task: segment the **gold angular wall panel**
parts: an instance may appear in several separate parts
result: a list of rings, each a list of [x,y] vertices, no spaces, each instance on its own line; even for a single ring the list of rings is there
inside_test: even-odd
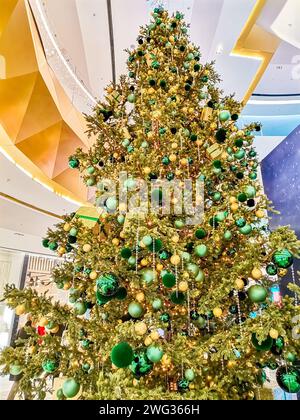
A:
[[[87,193],[79,179],[78,172],[68,169],[68,156],[79,147],[85,148],[91,145],[93,139],[88,139],[85,133],[86,126],[84,118],[74,107],[47,62],[36,26],[27,1],[23,0],[0,0],[0,56],[1,60],[0,83],[0,147],[17,163],[34,177],[52,189],[58,194],[80,202],[87,200]]]

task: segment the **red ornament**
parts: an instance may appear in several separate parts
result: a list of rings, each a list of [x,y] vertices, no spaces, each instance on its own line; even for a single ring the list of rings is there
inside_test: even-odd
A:
[[[47,334],[46,333],[45,327],[39,326],[38,325],[37,332],[39,336],[43,336]]]

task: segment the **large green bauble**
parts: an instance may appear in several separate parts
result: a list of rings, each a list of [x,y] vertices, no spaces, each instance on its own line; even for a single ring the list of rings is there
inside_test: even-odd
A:
[[[49,249],[53,251],[56,251],[58,248],[58,244],[55,242],[50,242],[49,245]]]
[[[43,239],[42,243],[43,247],[48,248],[49,246],[49,240],[47,239]]]
[[[144,236],[142,240],[142,241],[146,246],[150,246],[152,244],[153,240],[151,236],[149,235],[145,236]]]
[[[252,231],[253,229],[251,225],[247,224],[245,226],[239,229],[240,233],[244,235],[249,235]]]
[[[75,379],[71,378],[69,378],[64,382],[62,387],[63,393],[66,398],[74,398],[78,393],[80,389],[80,385]]]
[[[162,278],[164,286],[168,288],[171,288],[175,286],[176,282],[176,278],[174,274],[173,273],[169,273],[167,272]]]
[[[186,369],[184,375],[186,380],[191,381],[193,381],[195,377],[195,374],[193,370],[191,369]]]
[[[21,374],[23,370],[22,366],[21,366],[17,364],[11,364],[9,368],[9,373],[14,376],[20,375]]]
[[[137,302],[131,302],[128,307],[128,312],[133,318],[137,318],[141,317],[141,316],[143,312],[143,308],[141,304]]]
[[[207,254],[207,246],[202,244],[203,245],[197,245],[194,250],[194,251],[197,256],[202,258],[206,256]]]
[[[114,365],[119,368],[123,368],[128,367],[131,363],[133,359],[133,351],[130,345],[126,342],[122,342],[115,346],[114,346],[111,352],[111,360]]]
[[[248,198],[254,198],[256,195],[256,189],[252,186],[247,186],[244,191]]]
[[[288,393],[297,394],[300,390],[300,371],[294,367],[290,367],[282,366],[277,371],[276,376],[277,382],[281,389]]]
[[[253,334],[251,339],[252,343],[256,350],[261,351],[269,351],[271,348],[273,344],[273,340],[269,335],[267,339],[260,344],[256,336],[256,334]]]
[[[98,305],[101,306],[102,306],[109,302],[112,298],[113,297],[109,297],[101,295],[101,293],[97,292],[96,293],[96,300]],[[117,295],[113,296],[116,297],[116,296]]]
[[[265,301],[268,295],[268,291],[262,286],[258,285],[254,285],[249,288],[247,293],[250,300],[254,303],[261,303]]]
[[[293,263],[293,256],[287,249],[283,249],[283,250],[276,251],[273,255],[272,259],[274,264],[278,267],[281,268],[289,268]]]
[[[147,356],[150,361],[154,363],[155,363],[159,362],[162,358],[164,353],[162,349],[160,347],[154,346],[149,346],[147,350]]]
[[[204,239],[207,235],[207,232],[202,228],[198,229],[195,233],[196,238],[202,240],[200,239]]]
[[[114,274],[110,273],[106,273],[101,276],[97,281],[97,291],[102,295],[106,297],[108,297],[112,296],[116,294],[119,288],[119,283],[118,279]]]
[[[115,211],[117,209],[118,203],[117,198],[112,196],[113,197],[109,197],[106,201],[105,204],[106,208],[110,211]]]
[[[203,282],[205,279],[205,275],[203,271],[203,270],[200,269],[198,274],[195,278],[195,281],[198,282]]]
[[[153,269],[149,268],[144,268],[146,269],[141,270],[142,280],[146,285],[150,285],[154,282],[155,282],[157,277],[156,273]]]
[[[221,122],[225,122],[229,120],[231,116],[230,112],[226,110],[224,110],[219,113],[219,118]]]
[[[162,307],[162,303],[161,299],[158,298],[156,299],[152,302],[152,306],[154,310],[160,310]]]
[[[236,159],[240,160],[244,158],[245,156],[245,150],[241,149],[237,151],[234,156],[235,156]]]
[[[226,231],[224,234],[224,238],[226,241],[230,241],[232,238],[232,233],[230,231]]]
[[[78,301],[80,302],[76,302],[74,306],[74,310],[76,314],[80,316],[85,314],[87,310],[87,306],[86,302]]]
[[[133,355],[133,359],[130,365],[129,369],[133,372],[134,376],[138,379],[146,375],[151,371],[153,367],[153,363],[148,359],[147,354],[147,350],[145,349],[141,349],[136,351]]]
[[[174,223],[176,229],[183,229],[185,226],[185,224],[183,220],[176,220]]]
[[[47,373],[53,373],[58,368],[58,364],[56,360],[50,360],[50,359],[43,362],[42,365],[43,370]]]
[[[200,270],[199,266],[193,263],[189,263],[187,266],[187,271],[195,277],[197,277],[197,274],[198,276]]]
[[[128,248],[124,247],[123,249],[122,247],[121,254],[120,252],[122,258],[127,259],[128,259],[132,256],[132,252],[130,248]]]
[[[170,296],[171,302],[175,304],[181,305],[185,303],[185,294],[181,292],[174,291]]]

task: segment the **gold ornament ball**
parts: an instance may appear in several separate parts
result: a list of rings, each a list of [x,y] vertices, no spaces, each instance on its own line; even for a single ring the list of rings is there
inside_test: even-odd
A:
[[[177,157],[175,154],[171,154],[169,157],[169,159],[171,162],[175,162],[177,158]]]
[[[17,316],[20,316],[26,313],[26,308],[25,304],[21,304],[19,305],[15,308],[15,312]]]
[[[262,271],[258,268],[254,268],[251,273],[251,277],[256,280],[260,280],[261,279],[263,275]]]
[[[66,284],[65,282],[63,289],[66,291],[70,289],[71,287],[71,283],[67,282]]]
[[[188,160],[185,158],[184,158],[180,160],[180,164],[183,166],[187,166],[188,164]]]
[[[149,167],[145,167],[143,170],[143,172],[147,175],[149,175],[151,173],[151,169]]]
[[[38,325],[42,327],[45,327],[49,322],[49,321],[46,317],[42,317],[38,322]]]
[[[144,302],[145,300],[145,294],[143,292],[139,292],[136,296],[136,300],[140,303]]]
[[[239,204],[237,203],[233,203],[231,206],[231,211],[234,212],[238,211],[239,207]]]
[[[79,364],[78,360],[72,360],[71,363],[71,368],[76,369],[78,369],[80,365]]]
[[[67,232],[69,232],[71,230],[71,226],[70,223],[65,223],[64,227],[64,231]]]
[[[157,264],[156,267],[157,271],[159,271],[159,272],[163,270],[164,266],[161,264]]]
[[[288,271],[287,269],[281,268],[278,270],[278,276],[281,277],[285,277],[287,275]]]
[[[182,315],[186,315],[187,311],[185,307],[181,306],[179,309],[179,313]]]
[[[92,280],[96,280],[98,276],[98,273],[96,271],[92,271],[89,276],[90,279]]]
[[[186,272],[183,272],[182,277],[185,279],[189,279],[189,277],[190,277],[188,272],[184,271]]]
[[[145,346],[150,346],[153,342],[150,336],[148,336],[144,341]]]
[[[171,264],[175,265],[175,266],[179,264],[180,264],[181,259],[179,255],[173,255],[170,259]]]
[[[235,281],[235,285],[238,290],[240,290],[244,289],[245,285],[243,281],[244,280],[238,279]]]
[[[90,252],[92,248],[90,244],[85,244],[83,247],[83,251],[86,253]]]
[[[62,255],[64,255],[66,253],[66,249],[64,247],[60,246],[58,249],[58,253]]]
[[[138,336],[144,336],[142,335],[146,334],[147,330],[147,326],[144,322],[140,322],[136,324],[135,324],[134,328],[135,332]]]
[[[53,329],[49,330],[51,332],[49,333],[56,334],[57,334],[59,330],[59,326],[54,327]]]
[[[164,354],[161,360],[162,365],[165,366],[170,366],[172,362],[171,358],[166,354]]]
[[[158,331],[155,330],[150,333],[150,338],[154,341],[155,341],[159,340],[160,336],[158,332]]]
[[[265,216],[265,212],[262,210],[257,210],[255,214],[256,214],[256,217],[260,218],[264,218]]]
[[[141,260],[141,264],[144,268],[145,267],[149,264],[148,260],[144,258],[144,259]]]
[[[230,204],[233,204],[237,202],[237,201],[236,197],[230,197],[229,200]]]
[[[175,143],[172,143],[171,147],[174,151],[175,150],[178,148],[178,144],[174,142]]]
[[[126,239],[126,235],[125,232],[121,231],[123,232],[120,232],[120,238],[124,239],[125,237]]]
[[[180,238],[179,237],[178,235],[173,235],[175,236],[172,236],[171,240],[173,241],[171,242],[178,243]]]
[[[182,171],[178,169],[175,171],[176,176],[180,176],[182,173]]]
[[[118,246],[120,244],[120,240],[118,238],[114,238],[112,241],[112,243],[114,246]]]
[[[214,308],[213,313],[216,318],[220,318],[222,316],[223,312],[221,308]]]
[[[269,333],[270,337],[274,339],[277,339],[279,337],[279,333],[276,329],[272,328]]]
[[[178,286],[179,291],[184,292],[186,292],[188,290],[189,286],[187,281],[181,281]]]
[[[235,367],[236,365],[236,361],[232,360],[229,360],[227,364],[227,367],[230,369]]]

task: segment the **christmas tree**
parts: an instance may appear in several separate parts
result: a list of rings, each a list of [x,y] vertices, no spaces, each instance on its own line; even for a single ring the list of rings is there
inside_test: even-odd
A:
[[[278,384],[288,392],[299,392],[300,376],[296,363],[300,348],[297,331],[299,287],[292,283],[289,287],[296,297],[279,297],[278,284],[299,254],[300,244],[294,233],[287,226],[271,232],[268,227],[267,211],[271,208],[258,180],[259,165],[253,145],[254,134],[262,128],[257,122],[239,130],[237,123],[242,107],[232,96],[225,98],[217,86],[219,79],[212,64],[202,64],[199,49],[190,42],[187,27],[180,12],[170,17],[162,8],[155,8],[151,23],[140,30],[137,47],[128,52],[128,75],[107,87],[105,99],[87,119],[89,133],[97,136],[95,144],[87,153],[78,149],[70,159],[70,167],[79,169],[86,185],[95,189],[95,206],[83,208],[64,218],[55,231],[49,230],[43,244],[63,258],[63,263],[52,272],[58,288],[69,294],[69,304],[54,303],[47,295],[40,296],[34,289],[18,290],[12,286],[6,286],[4,299],[17,315],[30,314],[33,325],[26,327],[28,338],[18,340],[15,347],[3,349],[0,359],[4,374],[21,375],[20,392],[31,398],[44,398],[52,380],[61,379],[62,386],[56,392],[57,399],[254,399],[266,379],[264,368],[277,370]]]

